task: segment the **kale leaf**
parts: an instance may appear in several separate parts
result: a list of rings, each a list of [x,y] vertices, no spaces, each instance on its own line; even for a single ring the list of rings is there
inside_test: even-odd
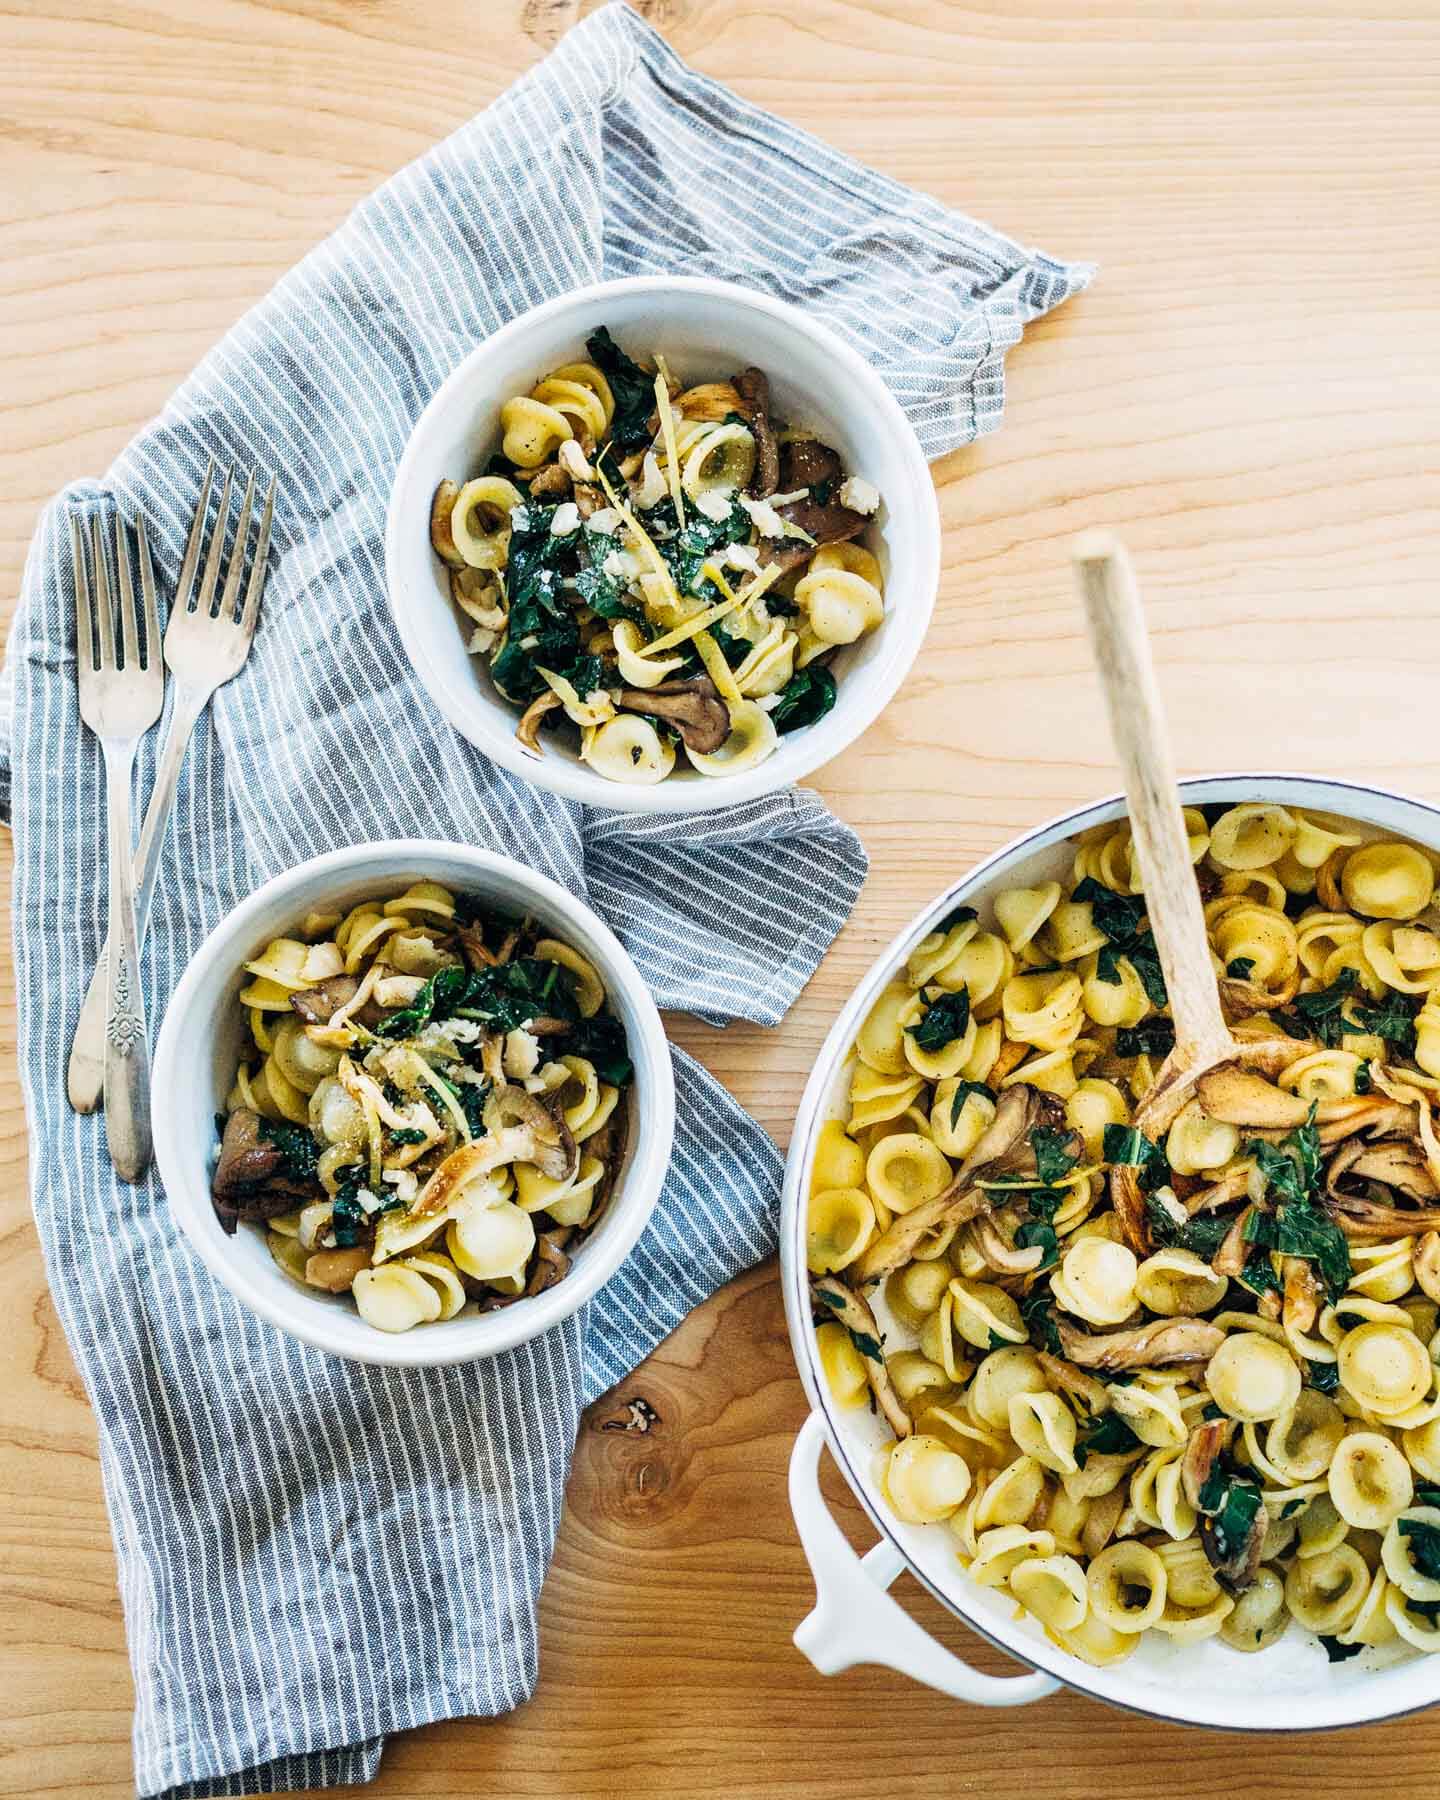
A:
[[[1038,1245],[1043,1249],[1042,1261],[1037,1265],[1037,1272],[1050,1268],[1058,1261],[1058,1237],[1052,1225],[1046,1221],[1031,1219],[1023,1222],[1017,1229],[1014,1236],[1016,1246],[1023,1249]]]
[[[1039,1287],[1026,1299],[1021,1302],[1020,1310],[1030,1341],[1050,1353],[1058,1356],[1063,1354],[1063,1348],[1055,1319],[1050,1306],[1050,1296],[1047,1288]]]
[[[1079,1155],[1069,1150],[1070,1133],[1041,1126],[1031,1129],[1029,1136],[1036,1163],[1036,1172],[1040,1182],[1047,1187],[1064,1180],[1079,1163]]]
[[[945,992],[933,1001],[924,1002],[925,1009],[919,1022],[906,1028],[919,1050],[935,1054],[966,1033],[970,1018],[970,1002],[967,988],[963,986],[954,992]]]
[[[625,1031],[619,1020],[609,1013],[602,1011],[574,1023],[568,1042],[573,1054],[584,1058],[592,1063],[600,1080],[621,1088],[632,1079],[633,1066],[628,1050]]]
[[[1348,1643],[1341,1643],[1337,1636],[1319,1633],[1319,1640],[1326,1652],[1328,1660],[1332,1663],[1342,1662],[1360,1654],[1364,1647],[1360,1642]]]
[[[953,909],[940,923],[936,929],[938,933],[945,934],[962,924],[978,920],[978,912],[973,906],[961,905]]]
[[[952,1097],[950,1123],[952,1131],[958,1122],[966,1101],[971,1094],[979,1094],[993,1104],[996,1099],[995,1091],[983,1082],[962,1079],[958,1081]]]
[[[1355,1002],[1354,1011],[1357,1031],[1377,1036],[1395,1045],[1400,1054],[1413,1057],[1416,1047],[1416,1017],[1424,997],[1388,991],[1383,999],[1374,1005],[1361,1001]]]
[[[606,377],[615,402],[610,427],[610,442],[623,451],[648,446],[651,440],[648,421],[655,408],[654,378],[629,357],[614,340],[606,326],[602,325],[585,340],[590,358]]]
[[[1211,1214],[1201,1215],[1190,1219],[1183,1225],[1174,1219],[1167,1208],[1152,1196],[1146,1200],[1146,1213],[1154,1241],[1162,1248],[1180,1248],[1188,1250],[1207,1261],[1211,1260],[1225,1239],[1233,1220]]]
[[[1173,1021],[1166,1015],[1158,1014],[1141,1021],[1136,1027],[1119,1027],[1116,1032],[1115,1049],[1117,1056],[1128,1057],[1143,1055],[1164,1058],[1174,1046],[1175,1032]]]
[[[1246,1145],[1245,1154],[1253,1156],[1277,1205],[1272,1213],[1255,1209],[1246,1221],[1245,1240],[1285,1256],[1298,1256],[1313,1263],[1333,1301],[1347,1286],[1353,1274],[1345,1235],[1319,1204],[1320,1146],[1313,1105],[1306,1123],[1290,1133],[1278,1147],[1256,1139]]]
[[[1164,1007],[1167,997],[1157,949],[1152,934],[1140,928],[1146,905],[1142,895],[1126,896],[1107,888],[1092,877],[1086,877],[1075,887],[1073,899],[1078,902],[1090,902],[1095,925],[1109,940],[1101,950],[1097,962],[1097,973],[1100,979],[1114,985],[1121,980],[1117,962],[1123,957],[1129,960],[1153,1005]]]
[[[1252,974],[1255,966],[1255,959],[1241,956],[1231,959],[1226,966],[1226,976],[1238,980],[1248,980]]]
[[[783,734],[815,723],[832,709],[836,701],[837,689],[835,680],[828,669],[813,663],[796,672],[780,691],[778,700],[770,715],[778,731]]]
[[[1076,1443],[1074,1453],[1077,1464],[1083,1469],[1090,1454],[1121,1455],[1141,1447],[1139,1438],[1121,1416],[1113,1411],[1099,1416]]]
[[[1373,1078],[1370,1060],[1366,1059],[1359,1062],[1355,1071],[1354,1080],[1354,1091],[1357,1096],[1363,1096],[1369,1094],[1373,1087]]]
[[[316,1180],[319,1147],[307,1126],[260,1117],[258,1131],[261,1139],[279,1149],[281,1157],[278,1173],[290,1181],[301,1183]]]
[[[1102,1151],[1103,1159],[1109,1165],[1132,1166],[1140,1169],[1139,1184],[1142,1192],[1150,1193],[1167,1182],[1171,1172],[1166,1152],[1137,1127],[1114,1124],[1104,1126]]]
[[[1309,993],[1298,995],[1290,1008],[1276,1011],[1273,1017],[1287,1034],[1297,1038],[1313,1037],[1328,1047],[1338,1047],[1344,1034],[1359,1029],[1344,1016],[1343,1009],[1352,994],[1357,974],[1350,968],[1343,968],[1328,987]]]
[[[1440,1528],[1422,1520],[1402,1517],[1398,1521],[1398,1535],[1409,1540],[1411,1560],[1419,1573],[1431,1580],[1440,1580]]]

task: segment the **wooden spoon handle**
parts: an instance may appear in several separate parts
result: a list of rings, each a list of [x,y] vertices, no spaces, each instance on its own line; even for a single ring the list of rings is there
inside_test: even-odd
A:
[[[1129,558],[1115,537],[1100,531],[1083,534],[1074,544],[1072,555],[1125,786],[1150,926],[1156,940],[1176,1030],[1175,1061],[1185,1069],[1224,1060],[1233,1042],[1221,1010],[1198,887],[1194,877],[1171,752],[1139,596]]]

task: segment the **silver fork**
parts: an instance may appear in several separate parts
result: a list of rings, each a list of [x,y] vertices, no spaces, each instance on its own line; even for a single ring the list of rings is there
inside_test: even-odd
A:
[[[215,691],[240,671],[251,647],[264,585],[276,485],[272,477],[265,499],[243,602],[237,610],[256,489],[255,475],[248,477],[219,604],[214,599],[230,511],[232,473],[226,474],[197,594],[195,583],[216,464],[210,459],[190,531],[164,640],[164,657],[174,679],[174,703],[135,857],[138,893],[136,908],[140,942],[146,934],[160,856],[180,769],[199,715]],[[75,1110],[88,1114],[99,1105],[106,1083],[106,987],[109,945],[92,978],[72,1046],[67,1073],[67,1093]]]
[[[83,531],[73,514],[70,518],[76,605],[77,671],[81,718],[101,741],[106,766],[110,929],[114,949],[106,987],[104,1077],[110,1096],[106,1132],[113,1164],[124,1181],[138,1182],[151,1158],[148,1040],[140,980],[132,845],[130,793],[136,745],[162,712],[164,678],[159,655],[160,637],[153,576],[142,519],[137,521],[143,615],[143,644],[138,629],[128,547],[120,518],[114,523],[120,642],[117,656],[115,612],[99,520],[91,518],[94,599],[86,572]]]

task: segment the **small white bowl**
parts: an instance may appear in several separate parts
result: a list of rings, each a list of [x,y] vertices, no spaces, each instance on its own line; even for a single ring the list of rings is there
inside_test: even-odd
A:
[[[445,1365],[488,1357],[538,1335],[575,1311],[613,1275],[634,1246],[653,1212],[668,1165],[674,1124],[674,1082],[667,1041],[655,1003],[629,956],[604,922],[559,885],[510,859],[481,849],[429,840],[397,840],[325,853],[274,878],[249,897],[207,938],[183,975],[168,1008],[156,1047],[153,1069],[155,1157],[170,1205],[191,1244],[217,1278],[252,1311],[311,1346],[361,1362],[408,1367]],[[364,1323],[348,1297],[307,1292],[275,1265],[258,1230],[244,1225],[227,1237],[211,1206],[210,1179],[217,1144],[215,1117],[224,1107],[246,1028],[237,993],[246,980],[242,964],[316,908],[347,908],[368,895],[393,897],[419,878],[474,893],[509,913],[532,915],[594,962],[626,1034],[636,1076],[625,1097],[631,1111],[625,1158],[604,1217],[576,1253],[570,1273],[551,1289],[489,1314],[430,1324],[393,1337]]]
[[[919,651],[933,610],[941,560],[938,508],[928,464],[905,414],[876,372],[851,346],[795,306],[733,284],[699,277],[628,279],[576,289],[512,321],[471,352],[438,389],[417,422],[396,473],[388,515],[385,562],[390,603],[404,647],[422,683],[449,722],[488,757],[540,787],[599,807],[650,813],[696,811],[744,802],[798,780],[841,752],[865,731],[893,696]],[[518,714],[492,688],[484,662],[469,656],[444,569],[430,547],[429,518],[434,489],[444,477],[463,481],[481,469],[498,443],[498,408],[558,365],[584,357],[584,338],[603,323],[635,355],[662,353],[686,383],[726,376],[752,363],[769,376],[778,414],[814,429],[841,454],[848,471],[875,484],[883,502],[863,540],[879,558],[886,577],[885,623],[836,658],[837,702],[825,719],[787,735],[765,763],[731,777],[706,777],[678,762],[673,775],[651,787],[630,786],[601,777],[564,745],[548,741],[542,758],[530,754],[514,737]]]

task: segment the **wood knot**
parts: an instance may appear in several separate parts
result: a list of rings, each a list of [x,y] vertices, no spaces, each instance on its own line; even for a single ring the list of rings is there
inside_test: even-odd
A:
[[[638,1395],[621,1402],[622,1411],[616,1416],[601,1423],[599,1429],[605,1432],[623,1432],[629,1434],[646,1434],[662,1422],[656,1409],[644,1398]]]

